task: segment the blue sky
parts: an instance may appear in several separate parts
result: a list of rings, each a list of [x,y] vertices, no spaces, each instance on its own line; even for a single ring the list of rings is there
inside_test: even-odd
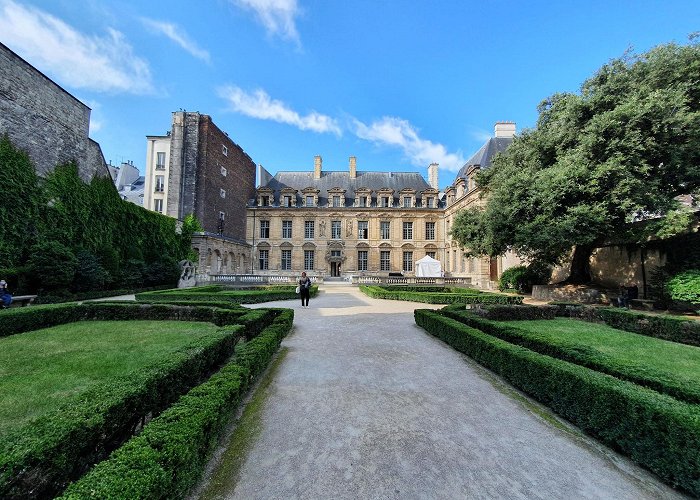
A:
[[[162,135],[170,128],[171,112],[182,109],[205,113],[257,162],[270,171],[313,169],[313,155],[322,154],[325,170],[346,170],[349,156],[357,156],[358,170],[426,172],[429,162],[440,163],[440,186],[449,185],[460,166],[492,135],[495,121],[515,121],[519,130],[536,125],[538,103],[554,92],[578,91],[582,82],[610,59],[621,56],[629,47],[640,53],[664,42],[686,43],[690,33],[700,30],[700,2],[696,0],[639,1],[597,1],[305,0],[81,0],[0,0],[0,40],[92,108],[91,137],[99,142],[108,161],[132,160],[143,172],[146,152],[146,135]]]

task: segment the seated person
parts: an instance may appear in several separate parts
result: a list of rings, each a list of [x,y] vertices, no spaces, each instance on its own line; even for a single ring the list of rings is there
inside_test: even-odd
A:
[[[628,288],[625,286],[620,286],[619,292],[619,296],[617,298],[617,306],[620,307],[629,307],[629,295]]]
[[[12,296],[7,288],[7,284],[5,280],[0,280],[0,298],[2,301],[2,307],[5,308],[9,307],[12,302]]]

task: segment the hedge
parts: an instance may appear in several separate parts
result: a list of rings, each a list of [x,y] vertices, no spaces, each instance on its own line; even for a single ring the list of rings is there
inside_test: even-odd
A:
[[[207,381],[184,396],[174,405],[144,427],[143,432],[129,441],[65,491],[63,499],[106,498],[183,498],[198,481],[210,455],[229,419],[249,385],[250,381],[266,367],[283,338],[292,327],[293,311],[285,310],[256,338],[237,347],[233,360]]]
[[[444,286],[438,286],[402,285],[367,285],[376,287],[388,291],[399,291],[422,292],[449,293],[458,293],[476,295],[487,293],[483,291],[471,288],[450,287]]]
[[[645,367],[641,369],[618,364],[603,352],[583,346],[570,346],[553,344],[548,338],[541,335],[478,317],[466,311],[442,311],[445,315],[469,326],[513,344],[519,345],[540,353],[587,367],[655,390],[690,403],[700,404],[700,387],[689,385],[677,380],[668,380],[665,374],[656,372],[653,367]]]
[[[436,304],[449,304],[453,303],[466,304],[521,304],[523,300],[523,296],[504,295],[487,293],[483,292],[475,294],[467,293],[447,293],[425,292],[414,292],[399,290],[388,290],[384,287],[360,285],[360,290],[370,297],[374,298],[394,300],[400,300]]]
[[[122,301],[120,302],[91,302],[79,304],[73,303],[8,309],[0,314],[0,337],[83,320],[173,320],[210,322],[220,326],[239,323],[242,316],[249,314],[251,310],[243,308],[230,309],[221,309],[202,305],[176,306],[162,303],[152,304],[144,304]]]
[[[543,355],[493,337],[433,311],[415,310],[416,323],[432,334],[500,375],[513,385],[527,393],[582,429],[660,476],[663,480],[696,496],[700,495],[700,406],[682,402],[656,392],[587,368]]]
[[[187,289],[177,289],[158,292],[149,292],[139,293],[135,296],[137,301],[162,302],[180,301],[197,302],[204,301],[208,302],[225,301],[240,304],[248,304],[295,299],[299,296],[295,291],[295,286],[279,286],[241,290],[222,289],[221,287],[211,285],[206,287],[199,287]],[[318,293],[318,285],[313,285],[310,290],[311,297],[315,297]]]
[[[105,457],[133,434],[140,422],[166,408],[178,397],[205,378],[232,354],[236,340],[242,336],[244,327],[237,324],[205,336],[178,350],[156,363],[107,383],[99,384],[60,408],[37,418],[30,424],[10,433],[0,447],[0,498],[29,498],[46,497],[61,491],[70,480],[78,478],[91,466]]]

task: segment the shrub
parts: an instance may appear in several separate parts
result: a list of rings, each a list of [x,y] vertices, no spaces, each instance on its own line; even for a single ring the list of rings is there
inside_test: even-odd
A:
[[[31,256],[29,262],[30,273],[33,279],[45,290],[67,290],[72,283],[78,266],[78,261],[70,248],[56,241],[48,241],[34,245],[31,250]]]
[[[624,309],[612,308],[599,308],[597,312],[601,319],[608,325],[622,330],[672,341],[696,346],[700,346],[700,322],[667,316],[653,315],[632,312]]]
[[[275,286],[259,287],[248,289],[225,289],[217,285],[206,286],[184,289],[175,289],[156,292],[147,292],[136,294],[137,301],[161,302],[169,303],[173,301],[208,302],[215,302],[226,301],[238,304],[245,304],[260,303],[281,300],[289,300],[298,298],[293,286]],[[318,293],[318,285],[312,285],[310,293],[314,298]]]
[[[72,289],[77,292],[84,292],[92,290],[98,291],[104,289],[106,283],[110,278],[108,273],[101,265],[97,257],[86,250],[80,250],[77,255],[77,263],[76,270],[73,282]]]
[[[680,273],[671,278],[667,285],[671,299],[678,301],[687,302],[694,305],[695,307],[700,308],[700,270],[696,269]]]
[[[500,291],[511,290],[515,290],[520,293],[531,293],[533,285],[548,282],[551,272],[548,267],[540,264],[533,263],[528,266],[522,265],[509,268],[504,271],[500,277],[498,287]]]
[[[388,290],[384,287],[360,285],[360,290],[367,295],[373,298],[387,299],[392,300],[402,300],[426,303],[439,304],[445,304],[458,303],[463,305],[468,304],[522,304],[523,296],[503,295],[484,292],[476,293],[456,293],[424,292],[415,292],[400,290]]]
[[[182,498],[197,481],[213,448],[252,379],[266,367],[283,338],[291,328],[293,320],[293,311],[285,310],[254,339],[237,346],[234,359],[206,382],[192,390],[169,409],[145,426],[142,433],[129,441],[82,478],[68,488],[62,498],[66,499],[93,498]]]
[[[415,310],[416,323],[435,336],[502,376],[511,384],[527,393],[582,429],[657,474],[665,481],[695,495],[700,495],[700,481],[698,477],[698,465],[700,461],[700,407],[675,400],[670,397],[586,368],[540,354],[493,337],[433,311]]]

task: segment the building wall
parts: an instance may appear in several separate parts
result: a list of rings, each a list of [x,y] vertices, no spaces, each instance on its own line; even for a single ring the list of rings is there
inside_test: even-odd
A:
[[[170,160],[171,140],[170,136],[147,136],[147,146],[146,171],[144,189],[144,207],[150,210],[156,210],[155,199],[162,200],[163,209],[161,213],[168,214],[168,195],[170,187],[169,179],[170,175]],[[156,192],[156,176],[164,176],[164,187],[162,192]],[[158,153],[163,153],[165,156],[164,168],[159,168],[157,161]]]
[[[42,176],[51,171],[58,165],[73,161],[78,165],[80,175],[83,180],[90,181],[95,175],[104,176],[109,175],[100,147],[97,143],[89,139],[90,109],[0,42],[0,134],[7,133],[13,144],[28,153],[36,168],[38,174]]]

